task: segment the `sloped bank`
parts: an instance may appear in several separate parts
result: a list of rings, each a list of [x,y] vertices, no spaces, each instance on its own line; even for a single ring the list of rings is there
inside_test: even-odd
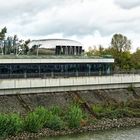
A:
[[[83,124],[78,128],[69,128],[65,127],[59,131],[55,131],[47,128],[39,130],[38,133],[32,133],[26,132],[18,134],[20,135],[10,137],[9,139],[27,139],[36,138],[42,136],[46,136],[65,135],[73,133],[87,132],[90,131],[104,130],[113,128],[126,127],[140,125],[140,106],[139,102],[140,94],[140,88],[136,88],[130,87],[127,89],[120,89],[104,90],[84,91],[70,92],[56,93],[36,94],[20,95],[4,96],[0,96],[0,101],[1,105],[0,107],[0,111],[7,114],[15,112],[23,115],[24,116],[33,111],[36,107],[41,106],[48,108],[52,106],[59,106],[64,110],[73,102],[75,102],[80,105],[84,112],[90,116],[90,122],[86,123],[85,122],[81,120]],[[127,102],[131,103],[131,107],[134,109],[127,110],[126,106]],[[114,113],[114,107],[118,106],[120,110],[116,109]],[[138,100],[137,104],[135,101]],[[111,116],[110,120],[108,118]],[[128,105],[127,105],[128,108],[130,106]],[[135,109],[136,106],[136,111]]]
[[[100,103],[110,103],[108,102],[114,103],[118,103],[123,102],[132,101],[136,99],[140,98],[140,88],[135,88],[133,91],[133,88],[129,87],[131,88],[125,89],[100,90],[88,91],[84,91],[68,92],[50,93],[36,94],[20,95],[0,96],[0,112],[3,113],[12,113],[17,112],[15,113],[25,114],[30,111],[34,109],[39,106],[49,107],[54,105],[59,106],[63,108],[65,108],[72,102],[76,99],[80,97],[80,101],[82,98],[82,102],[85,102],[89,104],[90,105]]]
[[[4,130],[6,130],[7,137],[9,134],[12,134],[17,136],[11,136],[9,139],[31,139],[31,138],[43,137],[43,136],[67,135],[67,134],[72,134],[72,133],[82,133],[82,132],[105,130],[113,128],[140,126],[140,100],[131,101],[127,102],[125,104],[97,104],[92,106],[92,109],[94,111],[95,116],[85,113],[85,110],[83,110],[82,106],[81,106],[82,104],[79,103],[75,103],[71,105],[67,108],[67,110],[63,110],[60,108],[59,107],[53,107],[48,109],[43,107],[39,107],[35,109],[34,111],[27,114],[27,116],[26,117],[19,117],[18,119],[14,120],[15,123],[12,123],[13,125],[8,124]],[[1,121],[2,116],[0,116],[0,124],[3,123],[3,120],[6,123],[8,122],[9,123],[9,121],[7,117],[6,120],[2,119],[2,121]],[[3,133],[5,133],[3,130],[3,127],[1,127],[2,125],[0,125],[0,131],[2,135]],[[9,131],[9,128],[13,131],[13,133],[11,133],[11,131]],[[17,134],[20,132],[20,134],[19,135],[16,135]],[[24,133],[21,133],[21,132],[26,131]],[[31,132],[34,132],[34,133],[31,133]],[[18,133],[15,132],[18,132]]]

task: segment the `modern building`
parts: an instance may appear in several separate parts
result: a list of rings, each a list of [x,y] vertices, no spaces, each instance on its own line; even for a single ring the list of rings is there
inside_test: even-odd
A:
[[[80,43],[80,42],[72,40],[66,39],[43,39],[41,40],[32,40],[29,45],[30,49],[31,48],[35,46],[39,47],[40,48],[46,48],[44,49],[48,50],[48,54],[55,55],[81,55],[83,51],[82,47],[84,46]]]
[[[43,48],[44,48],[52,55],[40,56],[27,56],[27,58],[20,56],[15,59],[16,58],[4,59],[0,59],[0,78],[32,78],[39,77],[43,78],[52,77],[61,77],[80,76],[84,76],[105,75],[110,75],[112,72],[112,64],[114,63],[114,59],[112,58],[99,58],[101,57],[93,58],[82,55],[83,49],[83,48],[82,44],[76,41],[65,39],[47,39],[45,40],[34,40],[30,42],[29,47],[31,48],[36,45],[37,46]]]
[[[37,59],[0,59],[0,78],[9,78],[7,77],[14,78],[22,77],[20,78],[43,77],[48,77],[67,76],[84,76],[103,75],[107,75],[111,74],[112,70],[112,64],[114,63],[114,59],[96,58],[85,58],[81,57],[77,58],[67,58],[63,57],[63,58],[58,57],[60,58],[55,57],[57,58]]]

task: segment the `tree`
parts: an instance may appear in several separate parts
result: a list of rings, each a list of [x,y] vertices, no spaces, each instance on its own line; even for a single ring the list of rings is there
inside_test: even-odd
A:
[[[30,43],[30,39],[29,39],[25,41],[24,40],[20,40],[19,43],[19,51],[18,55],[27,55],[29,51],[29,47],[28,44]]]
[[[7,32],[7,28],[5,27],[1,29],[0,34],[0,45],[2,56],[4,53],[4,48],[5,50],[4,46],[4,43],[5,35]]]
[[[5,27],[1,29],[3,30],[0,31],[0,40],[4,40],[5,39],[5,35],[7,32],[7,28]]]
[[[111,47],[115,49],[116,51],[120,53],[123,52],[129,51],[131,48],[131,41],[126,38],[128,37],[121,35],[123,34],[116,34],[114,35],[113,35],[111,43]]]
[[[135,51],[132,55],[132,60],[133,68],[138,69],[140,69],[140,48],[137,48],[136,53]]]
[[[106,55],[106,49],[101,45],[97,46],[99,47],[93,46],[93,48],[91,47],[89,47],[89,49],[87,53],[85,53],[89,56],[101,56]],[[98,49],[97,50],[97,48],[98,48]]]
[[[113,58],[114,56],[115,61],[115,65],[121,69],[121,70],[124,69],[122,70],[127,69],[131,69],[131,60],[130,62],[131,58],[130,50],[131,48],[131,41],[127,39],[127,37],[121,34],[117,34],[113,35],[111,42],[111,47],[110,47]]]

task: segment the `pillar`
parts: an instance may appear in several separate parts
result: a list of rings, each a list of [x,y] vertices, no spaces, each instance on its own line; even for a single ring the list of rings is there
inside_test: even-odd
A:
[[[76,52],[76,46],[74,46],[74,55],[78,54]]]

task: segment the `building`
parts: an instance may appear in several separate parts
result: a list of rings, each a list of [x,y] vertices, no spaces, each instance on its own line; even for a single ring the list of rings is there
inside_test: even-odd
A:
[[[32,40],[29,45],[30,49],[31,48],[35,46],[39,47],[40,48],[45,48],[48,52],[48,54],[53,55],[81,55],[83,51],[82,47],[84,46],[80,43],[80,42],[72,40],[66,39],[44,39],[40,40]]]
[[[110,75],[112,72],[112,64],[114,63],[114,59],[112,58],[99,58],[101,57],[93,58],[82,55],[83,49],[83,48],[82,44],[76,41],[65,39],[47,39],[45,40],[34,40],[30,42],[29,47],[32,48],[33,46],[37,46],[37,49],[40,45],[40,48],[44,48],[52,55],[38,56],[27,56],[27,58],[24,57],[26,56],[18,56],[15,60],[15,58],[4,59],[0,59],[0,78],[36,78],[59,77],[84,76],[105,75]]]
[[[60,58],[55,57],[57,58],[46,58],[40,59],[42,58],[35,59],[29,58],[31,59],[0,59],[0,78],[22,78],[41,77],[56,77],[63,76],[61,77],[70,76],[85,76],[104,75],[110,75],[112,72],[112,64],[114,63],[114,59],[108,58],[110,59],[100,58],[96,59],[90,58],[85,58],[81,57],[77,58],[64,58],[66,57]]]

